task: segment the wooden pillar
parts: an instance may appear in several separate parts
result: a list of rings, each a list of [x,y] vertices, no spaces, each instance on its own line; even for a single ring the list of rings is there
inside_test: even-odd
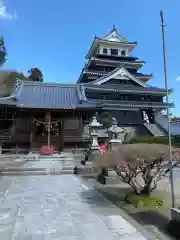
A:
[[[47,114],[48,128],[48,139],[47,143],[48,149],[50,149],[51,139],[51,114],[49,111]]]
[[[35,136],[36,126],[34,121],[33,118],[31,119],[30,128],[29,143],[29,147],[30,153],[32,150],[32,144],[34,140]]]
[[[47,112],[45,116],[45,118],[47,129],[48,134],[47,143],[48,152],[50,153],[50,149],[51,139],[51,113],[49,112]]]
[[[64,118],[61,122],[61,130],[60,134],[61,138],[60,151],[63,152],[64,148]]]
[[[33,139],[33,130],[31,130],[29,138],[29,151],[31,152],[32,145]]]

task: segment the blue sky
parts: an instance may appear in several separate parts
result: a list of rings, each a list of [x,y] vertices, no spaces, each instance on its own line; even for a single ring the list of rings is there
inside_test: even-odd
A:
[[[134,50],[133,55],[137,55],[140,59],[148,61],[146,66],[142,68],[141,72],[150,73],[154,73],[154,78],[149,82],[151,85],[164,87],[162,48],[161,31],[160,23],[159,10],[163,8],[166,27],[167,68],[168,72],[169,87],[173,88],[175,92],[170,98],[177,104],[172,114],[180,115],[179,93],[180,87],[180,57],[180,30],[179,32],[180,16],[179,12],[180,6],[180,0],[171,1],[161,0],[130,0],[126,1],[118,0],[93,0],[89,1],[79,0],[33,0],[29,1],[21,0],[0,0],[0,34],[4,36],[8,52],[8,60],[5,67],[26,73],[31,67],[37,67],[41,69],[44,75],[45,81],[54,82],[75,83],[85,62],[84,58],[91,44],[95,35],[100,36],[104,36],[111,28],[114,23],[121,34],[126,37],[131,41],[137,41],[139,46]]]

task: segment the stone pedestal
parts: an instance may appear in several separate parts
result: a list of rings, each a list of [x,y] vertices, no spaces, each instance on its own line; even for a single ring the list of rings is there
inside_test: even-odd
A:
[[[102,153],[100,152],[99,148],[94,148],[96,147],[92,148],[91,147],[89,156],[88,161],[92,161],[93,162],[97,156],[98,155]]]
[[[109,150],[112,151],[116,149],[118,149],[116,148],[120,145],[118,144],[122,144],[122,141],[119,139],[111,139],[109,143]]]
[[[98,139],[98,134],[94,132],[92,132],[91,135],[92,138],[91,149],[98,149],[99,148]]]

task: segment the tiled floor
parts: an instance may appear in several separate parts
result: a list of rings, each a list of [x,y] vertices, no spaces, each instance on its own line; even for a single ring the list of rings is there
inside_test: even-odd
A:
[[[82,180],[75,176],[71,175],[61,175],[57,176],[36,176],[14,177],[3,177],[0,182],[0,199],[1,203],[0,208],[0,239],[5,240],[45,240],[101,240],[116,240],[120,239],[129,240],[145,240],[145,238],[131,225],[119,215],[116,207],[100,195],[93,189],[87,186]]]

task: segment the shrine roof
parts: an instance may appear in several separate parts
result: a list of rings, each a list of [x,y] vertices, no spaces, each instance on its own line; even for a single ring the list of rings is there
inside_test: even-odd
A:
[[[26,81],[22,81],[21,88],[19,88],[19,92],[15,95],[12,93],[11,97],[5,98],[0,98],[0,104],[7,105],[14,105],[17,107],[25,108],[48,109],[73,109],[86,108],[96,106],[95,104],[85,103],[81,104],[78,97],[77,90],[77,85],[75,84],[66,84],[38,82]]]
[[[26,81],[28,82],[24,82],[24,86],[19,95],[17,99],[18,106],[19,105],[24,105],[25,107],[34,108],[40,108],[57,109],[61,108],[66,109],[70,109],[75,108],[78,103],[78,99],[76,93],[76,85],[72,85],[53,83],[46,83],[34,82]]]

